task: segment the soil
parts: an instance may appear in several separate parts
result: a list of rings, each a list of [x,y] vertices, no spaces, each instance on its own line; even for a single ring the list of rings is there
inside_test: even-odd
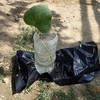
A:
[[[15,43],[16,35],[20,34],[20,31],[25,24],[23,21],[23,15],[26,10],[34,5],[39,4],[44,4],[42,3],[48,4],[48,5],[52,12],[53,16],[52,22],[53,30],[55,30],[57,32],[59,39],[57,49],[58,50],[62,48],[74,47],[75,46],[79,44],[79,41],[83,42],[87,42],[92,41],[96,42],[98,46],[99,56],[100,58],[100,0],[0,0],[0,75],[2,76],[6,76],[1,79],[0,80],[0,100],[33,100],[37,97],[38,93],[38,89],[36,83],[33,84],[33,87],[37,89],[37,91],[34,91],[28,94],[23,92],[19,94],[12,95],[11,82],[12,57],[15,55],[16,51],[14,48]],[[94,83],[100,87],[100,84],[98,84],[100,79],[98,76],[93,82]]]

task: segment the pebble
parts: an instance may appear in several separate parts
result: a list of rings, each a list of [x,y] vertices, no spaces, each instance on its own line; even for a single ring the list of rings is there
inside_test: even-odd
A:
[[[10,83],[10,80],[7,78],[3,78],[2,82],[8,84]]]
[[[2,97],[3,98],[4,98],[3,94]]]

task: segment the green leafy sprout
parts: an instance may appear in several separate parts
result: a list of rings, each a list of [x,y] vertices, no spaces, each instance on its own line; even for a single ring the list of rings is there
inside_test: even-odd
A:
[[[39,35],[43,35],[48,33],[49,32],[51,28],[51,24],[52,14],[47,5],[45,4],[40,4],[35,6],[34,6],[27,10],[24,15],[24,20],[27,25],[29,25],[34,26],[36,30],[38,30]]]

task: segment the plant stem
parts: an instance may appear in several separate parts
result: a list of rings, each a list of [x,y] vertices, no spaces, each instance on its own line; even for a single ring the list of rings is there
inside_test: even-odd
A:
[[[32,30],[32,34],[34,34],[35,31],[33,26],[31,26]]]
[[[41,41],[43,45],[46,49],[49,54],[49,51],[45,43],[41,40]],[[50,54],[49,56],[52,62],[52,56]]]
[[[41,42],[49,54],[49,51],[46,45],[42,40],[42,33],[38,30],[37,29],[35,26],[35,31],[38,35],[39,34],[41,41]],[[50,54],[49,56],[52,62],[52,56]]]

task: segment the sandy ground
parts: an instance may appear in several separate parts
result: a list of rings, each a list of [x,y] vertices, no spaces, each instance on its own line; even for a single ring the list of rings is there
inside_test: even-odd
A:
[[[15,52],[17,52],[13,50],[13,45],[15,45],[15,42],[16,34],[20,34],[21,27],[22,28],[25,24],[23,21],[23,15],[26,10],[32,6],[37,4],[44,3],[48,4],[49,7],[52,11],[53,16],[52,23],[53,29],[56,30],[57,33],[59,38],[57,49],[58,50],[62,48],[73,47],[79,44],[79,41],[83,42],[94,41],[97,43],[99,52],[99,57],[100,55],[100,0],[0,0],[0,70],[7,75],[7,77],[6,75],[7,80],[6,82],[2,82],[2,80],[0,80],[0,100],[34,100],[34,97],[35,99],[37,93],[34,92],[30,94],[26,94],[22,93],[20,94],[12,95],[11,84],[11,67],[12,69],[11,63],[11,59],[14,54],[15,56]]]

